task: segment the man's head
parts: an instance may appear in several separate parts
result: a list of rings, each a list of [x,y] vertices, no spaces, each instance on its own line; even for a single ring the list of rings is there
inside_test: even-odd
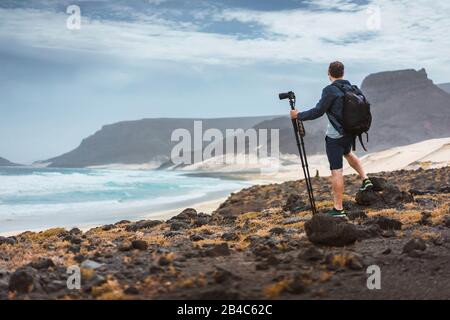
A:
[[[329,78],[332,82],[336,80],[342,79],[344,75],[344,64],[338,61],[334,61],[336,62],[331,62],[329,66],[328,73]]]

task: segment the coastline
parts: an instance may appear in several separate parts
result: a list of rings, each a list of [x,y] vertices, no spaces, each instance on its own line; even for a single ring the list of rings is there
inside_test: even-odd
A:
[[[196,203],[190,206],[180,206],[176,208],[164,210],[152,213],[144,214],[146,215],[141,216],[142,219],[159,220],[165,221],[175,216],[188,207],[191,207],[195,209],[199,212],[210,214],[222,203],[228,198],[226,197],[220,197]],[[17,230],[2,232],[0,232],[0,236],[7,237],[11,236],[15,236],[24,232],[28,231],[35,232],[40,232],[46,230],[41,228],[37,228],[35,229]],[[85,224],[77,226],[81,231],[85,232],[89,230],[104,225],[95,223],[96,224]],[[69,225],[64,226],[57,226],[59,227],[68,229],[76,226]]]

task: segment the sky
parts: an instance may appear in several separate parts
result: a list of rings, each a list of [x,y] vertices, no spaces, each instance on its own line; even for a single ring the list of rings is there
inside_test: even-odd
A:
[[[329,62],[339,60],[346,64],[346,78],[357,85],[370,73],[389,70],[426,68],[429,78],[436,83],[450,82],[450,2],[446,0],[425,1],[389,0],[209,0],[0,0],[0,156],[15,162],[27,164],[59,155],[77,147],[82,139],[92,134],[106,124],[127,120],[161,117],[226,117],[287,114],[289,107],[277,99],[278,92],[292,90],[296,92],[300,110],[314,106],[328,80],[326,73]],[[75,4],[80,10],[80,20],[76,11],[68,10]]]

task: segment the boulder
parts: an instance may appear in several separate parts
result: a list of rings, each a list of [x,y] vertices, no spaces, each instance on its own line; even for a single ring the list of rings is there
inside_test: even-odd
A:
[[[376,206],[397,205],[401,203],[406,203],[414,201],[412,194],[408,192],[402,191],[396,186],[384,179],[383,178],[371,177],[371,180],[374,185],[372,189],[357,192],[355,200],[356,200],[357,204],[365,206]]]
[[[9,283],[9,291],[21,293],[28,293],[34,290],[35,284],[35,279],[37,276],[36,271],[30,267],[18,268],[11,276]]]
[[[186,208],[188,209],[184,209],[182,212],[175,216],[170,219],[169,221],[178,220],[185,220],[189,221],[194,218],[197,217],[198,214],[196,210],[192,208]]]
[[[35,261],[30,263],[29,266],[35,269],[41,270],[42,269],[47,269],[51,267],[55,267],[55,265],[52,259],[48,258],[42,258],[42,257]]]
[[[147,250],[148,246],[147,242],[142,240],[133,240],[131,243],[131,247],[134,249],[143,251]]]
[[[419,238],[415,238],[413,239],[412,239],[405,244],[403,248],[403,253],[409,253],[415,250],[420,251],[424,251],[426,250],[426,246],[425,241]]]
[[[355,211],[351,211],[347,212],[347,218],[350,220],[362,219],[366,219],[367,217],[366,213],[364,211],[360,210],[353,210]]]
[[[375,224],[377,225],[383,230],[401,230],[402,226],[402,223],[398,220],[383,216],[379,216],[371,218],[369,220],[364,223],[367,225],[371,224]]]
[[[221,239],[227,241],[235,241],[239,240],[239,236],[236,233],[232,232],[227,232],[222,234]]]
[[[0,236],[0,245],[5,244],[13,245],[17,243],[17,240],[13,237],[4,237]]]
[[[355,198],[356,203],[363,206],[365,206],[384,205],[384,202],[382,197],[380,193],[378,193],[373,190],[366,190],[364,191],[358,191]]]
[[[103,226],[102,225],[102,230],[104,231],[108,231],[114,229],[115,227],[116,226],[112,224],[108,224]]]
[[[311,220],[305,223],[305,230],[308,238],[312,243],[316,244],[332,246],[344,246],[353,244],[360,236],[356,226],[347,222],[343,219],[337,218],[324,214],[315,214]]]
[[[143,229],[147,229],[152,228],[162,223],[162,221],[156,220],[142,220],[135,223],[130,224],[125,227],[126,231],[133,232]]]
[[[185,229],[188,229],[190,227],[189,224],[186,223],[181,221],[174,221],[170,223],[170,230],[173,231],[177,231]]]
[[[375,191],[383,191],[387,187],[388,183],[386,179],[379,177],[370,177],[371,183],[372,181],[373,186],[372,190]]]
[[[194,242],[195,242],[199,241],[204,240],[204,236],[203,238],[202,236],[197,234],[194,234],[190,236],[190,240]]]

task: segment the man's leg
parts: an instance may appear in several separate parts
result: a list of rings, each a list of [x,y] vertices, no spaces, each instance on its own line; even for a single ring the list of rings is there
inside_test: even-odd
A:
[[[328,159],[330,164],[331,176],[331,182],[333,196],[334,208],[328,213],[334,216],[340,216],[345,214],[342,212],[343,208],[343,203],[342,203],[344,187],[342,164],[343,164],[343,157],[344,149],[341,143],[341,139],[334,139],[327,137],[326,140],[326,151]]]
[[[358,173],[360,177],[364,180],[368,178],[364,171],[364,170],[359,159],[354,153],[350,151],[348,154],[344,155],[347,161],[352,168]]]
[[[362,184],[359,190],[364,191],[368,189],[373,188],[373,184],[370,180],[365,173],[360,161],[356,155],[354,155],[350,150],[350,152],[345,155],[344,155],[347,160],[349,164],[353,169],[357,171],[362,180]]]
[[[334,208],[338,210],[343,210],[343,196],[344,188],[343,171],[342,169],[339,169],[335,170],[331,170],[331,174],[332,190],[333,194]]]

